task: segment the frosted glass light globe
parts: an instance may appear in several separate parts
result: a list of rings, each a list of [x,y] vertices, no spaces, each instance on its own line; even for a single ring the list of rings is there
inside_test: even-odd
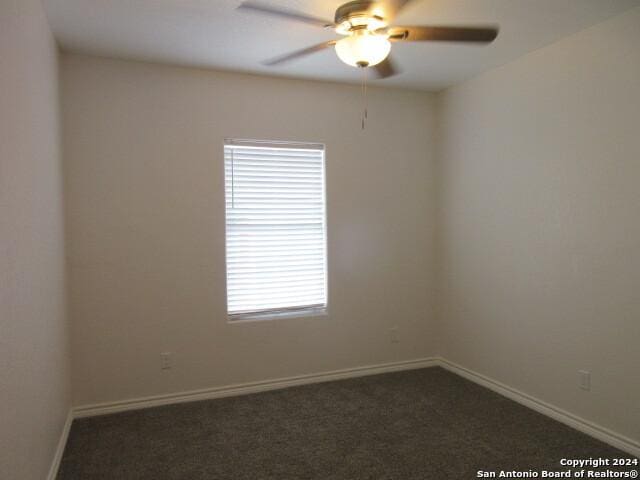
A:
[[[390,54],[391,44],[386,36],[382,35],[373,34],[363,30],[346,37],[338,41],[335,46],[336,53],[342,62],[355,67],[368,67],[376,65],[383,61]]]

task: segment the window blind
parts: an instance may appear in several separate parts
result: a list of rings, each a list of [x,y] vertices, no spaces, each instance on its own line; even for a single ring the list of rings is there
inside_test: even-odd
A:
[[[326,306],[326,265],[324,151],[323,145],[227,140],[224,147],[225,159],[227,296],[227,307],[230,319],[262,315],[295,313],[299,310],[323,310]]]

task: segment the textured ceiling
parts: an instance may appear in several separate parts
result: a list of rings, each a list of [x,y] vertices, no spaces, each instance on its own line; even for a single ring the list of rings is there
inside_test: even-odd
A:
[[[44,0],[52,29],[64,50],[108,56],[282,76],[357,83],[362,79],[357,70],[341,63],[332,48],[294,63],[278,67],[264,67],[260,61],[333,38],[335,34],[330,30],[237,11],[240,0]],[[489,46],[426,43],[394,44],[393,55],[402,71],[399,76],[374,82],[383,85],[428,90],[437,90],[514,59],[522,55],[640,4],[640,0],[412,0],[396,19],[395,24],[455,25],[460,24],[499,24],[501,29],[498,39]],[[335,9],[343,2],[330,0],[262,0],[275,6],[295,9],[332,20]]]

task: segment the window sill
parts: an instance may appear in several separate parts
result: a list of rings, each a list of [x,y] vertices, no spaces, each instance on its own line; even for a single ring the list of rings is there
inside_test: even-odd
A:
[[[327,316],[328,312],[326,307],[316,307],[312,308],[302,308],[289,311],[277,311],[228,315],[227,319],[227,323],[233,324],[251,322],[298,318],[315,317]]]

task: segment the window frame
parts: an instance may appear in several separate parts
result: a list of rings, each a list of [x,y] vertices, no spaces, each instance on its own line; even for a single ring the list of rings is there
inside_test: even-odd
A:
[[[224,272],[226,321],[230,324],[272,320],[320,317],[325,317],[329,315],[329,304],[330,306],[328,271],[328,225],[327,202],[327,164],[326,147],[325,143],[291,141],[224,138],[223,143],[223,158],[222,162],[223,184],[224,220],[224,248],[225,268]],[[303,149],[322,151],[322,176],[321,180],[322,190],[322,221],[324,256],[323,254],[324,284],[324,305],[313,305],[294,307],[273,308],[257,311],[234,313],[229,312],[228,288],[227,211],[226,172],[226,157],[225,150],[227,146]]]

